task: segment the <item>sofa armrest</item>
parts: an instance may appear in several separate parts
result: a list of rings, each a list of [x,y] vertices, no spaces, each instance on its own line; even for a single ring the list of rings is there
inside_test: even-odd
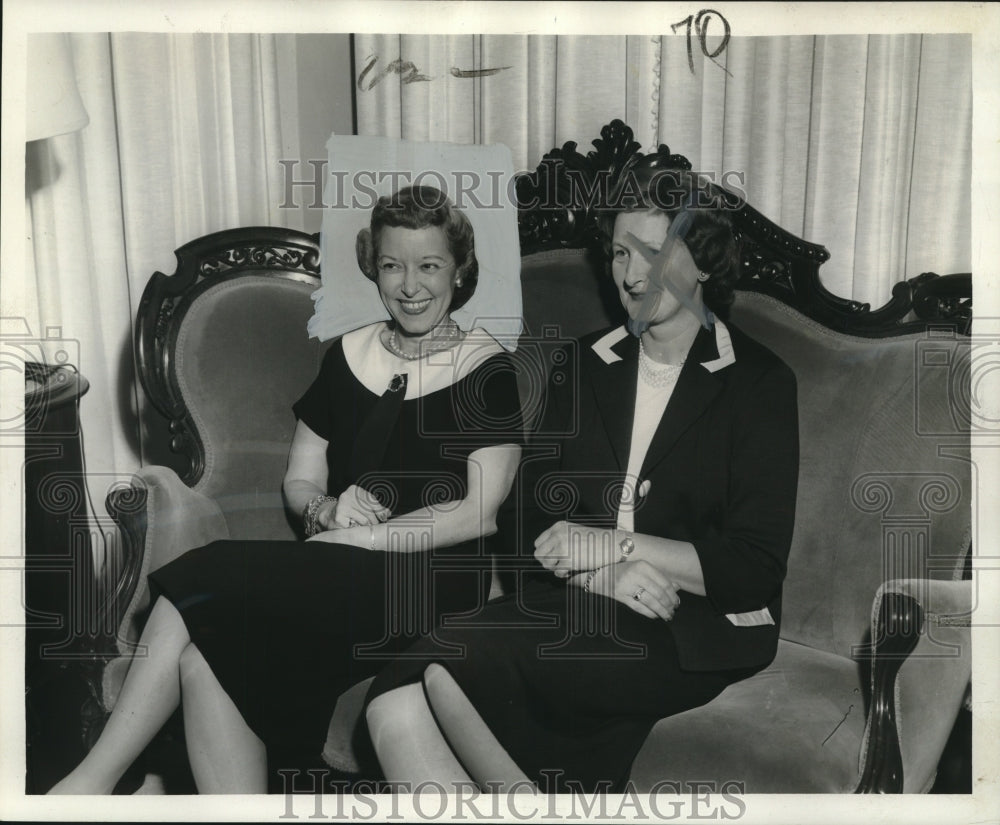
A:
[[[115,705],[141,631],[138,617],[149,604],[148,574],[193,548],[230,536],[220,508],[213,500],[185,485],[171,468],[155,465],[138,470],[129,487],[112,490],[107,497],[106,509],[122,531],[122,551],[112,592],[106,602],[104,622],[116,628],[115,645],[120,655],[107,663],[101,675],[101,703],[107,712]]]
[[[971,582],[922,579],[902,579],[886,582],[877,592],[873,606],[872,641],[872,697],[861,755],[859,793],[925,793],[933,783],[937,764],[961,706],[971,674]]]
[[[121,654],[131,653],[139,634],[135,615],[148,606],[149,592],[146,578],[148,574],[193,548],[229,537],[228,528],[219,506],[211,499],[185,485],[173,470],[162,466],[152,466],[139,470],[133,477],[131,488],[112,490],[108,497],[106,509],[122,530],[123,544],[121,565],[110,602],[118,628],[116,643]]]

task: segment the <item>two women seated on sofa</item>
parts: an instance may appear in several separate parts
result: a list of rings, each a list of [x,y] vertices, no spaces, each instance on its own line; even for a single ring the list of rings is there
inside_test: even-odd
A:
[[[510,492],[521,459],[522,429],[514,361],[483,328],[464,330],[450,317],[476,290],[478,267],[471,223],[442,192],[409,186],[379,200],[357,242],[357,261],[391,318],[344,334],[329,350],[316,379],[293,408],[298,420],[284,482],[285,499],[309,538],[306,542],[219,542],[192,551],[150,575],[155,603],[118,702],[90,755],[53,792],[107,794],[180,703],[194,778],[200,793],[265,793],[272,772],[294,753],[321,751],[338,694],[374,674],[366,711],[369,734],[386,778],[411,782],[473,780],[492,790],[530,781],[542,791],[622,789],[637,751],[657,720],[709,702],[728,685],[766,668],[777,650],[781,590],[792,532],[798,464],[796,389],[793,374],[776,356],[726,322],[740,258],[724,202],[689,171],[659,169],[637,156],[622,170],[599,222],[608,269],[628,318],[625,325],[593,334],[566,351],[578,380],[551,384],[531,448],[544,458],[525,463],[518,494]],[[498,551],[524,557],[520,591],[483,606],[491,562],[480,550],[482,537],[493,534]],[[442,626],[443,616],[477,611],[475,626]]]

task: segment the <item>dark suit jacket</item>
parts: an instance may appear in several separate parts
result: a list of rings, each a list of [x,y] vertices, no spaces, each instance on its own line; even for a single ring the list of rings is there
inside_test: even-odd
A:
[[[795,375],[780,359],[734,327],[717,323],[698,334],[646,455],[639,479],[650,487],[635,510],[635,531],[693,543],[701,561],[707,597],[681,592],[681,602],[670,625],[684,669],[718,670],[764,666],[775,656],[781,613],[781,589],[793,530],[798,468],[798,421]],[[499,519],[503,544],[516,543],[521,557],[532,557],[535,537],[555,521],[565,519],[595,526],[615,527],[618,507],[617,496],[627,468],[637,381],[638,341],[621,327],[587,336],[556,359],[542,420],[527,448],[518,481]],[[775,623],[738,627],[726,615],[758,611],[767,607]],[[554,577],[543,571],[543,579],[551,584]]]

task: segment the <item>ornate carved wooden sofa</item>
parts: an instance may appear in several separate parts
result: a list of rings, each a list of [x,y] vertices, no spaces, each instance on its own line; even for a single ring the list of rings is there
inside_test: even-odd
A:
[[[784,358],[799,377],[801,468],[796,526],[785,589],[781,645],[775,663],[753,678],[731,687],[707,706],[659,722],[632,767],[637,790],[686,791],[693,780],[754,792],[926,792],[969,683],[971,586],[964,578],[971,533],[968,382],[971,276],[924,274],[896,286],[889,304],[879,310],[833,296],[822,287],[817,270],[829,256],[825,248],[792,236],[734,196],[733,204],[743,245],[743,274],[731,320]],[[154,274],[141,300],[136,337],[140,374],[147,396],[170,422],[172,448],[188,460],[180,476],[164,467],[147,467],[136,474],[133,490],[112,494],[107,505],[124,532],[127,563],[115,597],[121,620],[117,657],[103,672],[103,702],[113,707],[148,598],[145,574],[191,548],[219,538],[291,538],[296,535],[281,506],[280,483],[294,423],[290,404],[312,380],[325,348],[304,333],[320,266],[316,237],[276,228],[248,228],[208,235],[179,248],[174,275]],[[522,210],[522,278],[527,334],[574,337],[610,323],[619,312],[601,268],[586,251],[593,219],[580,187],[567,187],[566,169],[591,178],[639,149],[628,128],[616,120],[586,157],[571,143],[548,154],[537,171],[517,183],[522,203],[546,185],[564,199],[564,211]],[[340,767],[354,767],[358,756],[351,748],[363,684],[340,699],[326,754]],[[687,162],[660,146],[661,163],[681,166]]]

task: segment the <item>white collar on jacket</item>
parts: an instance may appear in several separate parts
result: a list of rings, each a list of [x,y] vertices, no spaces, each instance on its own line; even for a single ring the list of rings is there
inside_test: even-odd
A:
[[[729,332],[725,324],[720,320],[716,318],[714,322],[716,348],[720,357],[700,364],[707,370],[713,373],[736,362],[735,354]],[[613,347],[630,334],[624,325],[611,331],[596,341],[592,346],[595,353],[607,364],[623,360],[619,354],[613,351]]]

